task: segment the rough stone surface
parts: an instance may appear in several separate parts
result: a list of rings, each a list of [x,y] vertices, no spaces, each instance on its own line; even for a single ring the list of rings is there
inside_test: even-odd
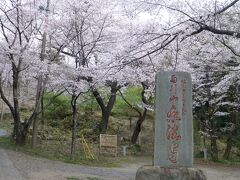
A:
[[[201,170],[194,168],[178,167],[180,168],[172,167],[168,167],[150,166],[143,166],[139,168],[136,174],[136,180],[205,180],[207,179],[203,172]]]
[[[189,73],[183,72],[178,72],[168,71],[166,72],[161,72],[157,73],[156,78],[156,88],[155,121],[155,130],[154,153],[154,165],[164,167],[191,167],[193,163],[193,131],[192,108],[192,91],[191,78]]]

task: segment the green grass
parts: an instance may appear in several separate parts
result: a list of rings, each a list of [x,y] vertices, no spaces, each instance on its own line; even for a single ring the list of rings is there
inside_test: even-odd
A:
[[[49,145],[44,145],[40,144],[35,149],[31,148],[29,144],[27,144],[23,146],[19,146],[14,143],[9,137],[0,137],[0,147],[6,149],[14,150],[15,151],[22,152],[29,155],[41,157],[53,160],[57,160],[68,163],[75,164],[79,164],[91,166],[102,167],[119,167],[120,165],[121,160],[119,158],[111,157],[106,157],[100,156],[95,159],[96,160],[91,160],[85,157],[85,156],[80,149],[75,155],[74,159],[71,159],[69,153],[65,151],[70,150],[70,146],[67,147],[62,143],[61,142]]]
[[[234,165],[240,166],[240,161],[235,159],[236,158],[232,158],[228,160],[222,159],[221,159],[217,162],[219,163],[227,165],[232,165],[236,166]]]
[[[0,147],[8,149],[15,149],[17,146],[14,144],[15,143],[11,141],[9,137],[0,137]]]
[[[7,132],[11,132],[12,128],[13,127],[11,123],[13,122],[11,115],[12,114],[7,113],[3,115],[3,118],[1,122],[0,120],[0,129],[3,129],[9,131]]]

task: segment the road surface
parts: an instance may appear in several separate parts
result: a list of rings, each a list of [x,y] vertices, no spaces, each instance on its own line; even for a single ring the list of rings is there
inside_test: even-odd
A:
[[[0,180],[22,180],[22,177],[18,170],[15,167],[12,161],[10,160],[8,155],[5,150],[4,150],[0,148]],[[7,134],[8,133],[4,130],[0,129],[0,136],[6,136]]]
[[[37,157],[30,156],[23,153],[13,151],[9,150],[7,151],[0,148],[0,180],[67,180],[71,179],[80,180],[87,180],[91,179],[102,180],[134,180],[136,172],[139,167],[143,165],[150,165],[152,160],[146,160],[145,162],[141,162],[132,164],[123,164],[121,168],[115,168],[93,167],[63,163],[64,162],[55,161]],[[209,180],[240,180],[240,167],[225,166],[221,165],[195,165],[195,167],[203,170]],[[0,135],[6,135],[6,131],[0,130]]]

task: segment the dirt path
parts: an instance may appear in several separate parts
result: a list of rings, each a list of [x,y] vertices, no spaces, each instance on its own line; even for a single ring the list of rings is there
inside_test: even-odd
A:
[[[8,155],[4,149],[0,149],[0,180],[22,180],[22,176],[21,175],[15,167],[12,161],[10,160]],[[6,136],[7,134],[8,133],[4,130],[0,129],[0,136]]]
[[[24,154],[17,152],[12,151],[8,151],[8,155],[15,166],[21,174],[24,180],[65,180],[69,179],[80,180],[88,180],[92,179],[99,180],[99,179],[124,180],[135,179],[135,175],[136,171],[140,166],[145,165],[149,165],[151,164],[150,160],[146,160],[137,164],[126,164],[121,168],[104,168],[92,167],[77,165],[69,164],[61,162],[49,160],[41,158],[34,157]],[[203,170],[207,176],[208,180],[240,180],[240,169],[236,167],[232,167],[203,165],[195,165],[195,167]]]
[[[112,179],[121,180],[134,179],[135,174],[136,170],[130,170],[119,168],[104,168],[92,167],[77,165],[69,164],[57,161],[54,161],[46,159],[34,157],[21,153],[12,151],[8,151],[9,157],[14,163],[17,168],[22,175],[24,180],[64,180],[72,178],[77,177],[82,180],[87,179]]]
[[[21,175],[18,171],[14,166],[14,165],[5,151],[6,150],[0,149],[0,180],[22,180],[22,176]]]
[[[204,165],[198,165],[197,167],[203,170],[208,179],[209,180],[240,180],[240,168],[234,167],[215,167],[209,166],[211,167]]]

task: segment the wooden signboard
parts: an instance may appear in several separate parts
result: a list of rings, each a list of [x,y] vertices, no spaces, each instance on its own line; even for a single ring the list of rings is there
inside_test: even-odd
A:
[[[100,134],[100,154],[110,154],[116,156],[117,156],[117,135],[116,135]]]

